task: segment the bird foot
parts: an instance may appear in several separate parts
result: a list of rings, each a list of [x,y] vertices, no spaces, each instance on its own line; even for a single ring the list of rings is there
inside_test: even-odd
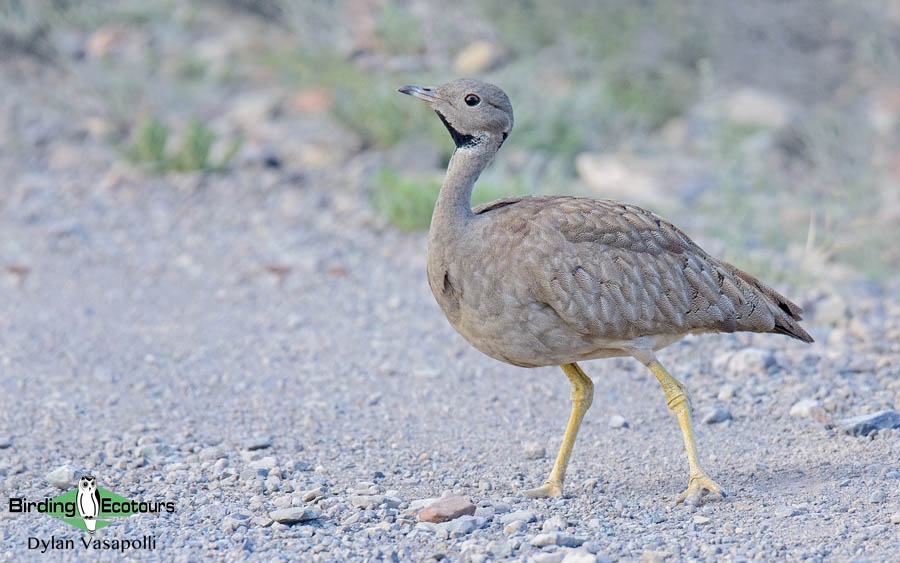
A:
[[[676,505],[683,502],[687,504],[694,505],[698,504],[702,495],[707,491],[718,496],[723,498],[727,495],[718,484],[713,481],[704,473],[700,472],[691,476],[688,488],[677,496],[675,502]]]
[[[561,483],[547,481],[541,486],[537,488],[526,490],[523,493],[525,497],[533,499],[557,497],[562,495],[562,487]]]

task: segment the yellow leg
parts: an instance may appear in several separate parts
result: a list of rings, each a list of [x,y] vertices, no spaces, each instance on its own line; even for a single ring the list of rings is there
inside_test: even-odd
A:
[[[576,363],[562,365],[561,367],[572,384],[572,396],[573,408],[562,444],[553,469],[547,481],[540,487],[524,491],[525,496],[532,498],[547,498],[561,495],[567,467],[574,443],[581,423],[586,412],[592,404],[594,387],[591,380]]]
[[[704,492],[708,491],[723,497],[726,496],[719,485],[712,481],[705,473],[700,466],[697,457],[697,452],[691,424],[691,407],[688,391],[684,385],[668,373],[665,368],[654,358],[647,365],[657,378],[662,386],[666,396],[669,408],[673,410],[677,417],[680,425],[689,462],[690,479],[688,488],[676,498],[676,503],[687,502],[691,504],[696,504]]]

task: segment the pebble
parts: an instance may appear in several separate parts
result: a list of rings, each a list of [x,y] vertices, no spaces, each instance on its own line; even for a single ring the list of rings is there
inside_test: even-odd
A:
[[[627,420],[621,415],[616,414],[609,417],[608,427],[615,429],[622,428],[626,428],[629,426]]]
[[[61,489],[68,489],[74,487],[80,478],[85,472],[69,465],[62,465],[45,476],[46,480],[52,485]]]
[[[900,428],[900,413],[889,410],[883,410],[875,413],[854,417],[838,421],[837,426],[843,432],[855,436],[866,436],[879,430],[888,429],[896,429]]]
[[[723,384],[720,388],[717,398],[721,401],[730,401],[734,396],[736,389],[734,385],[728,384]]]
[[[476,528],[477,522],[475,517],[471,515],[464,515],[455,519],[438,524],[441,528],[445,529],[450,537],[457,537],[468,534]]]
[[[586,538],[557,531],[539,534],[530,540],[530,545],[537,547],[544,547],[552,545],[557,545],[567,547],[580,547],[586,540]]]
[[[525,531],[527,528],[527,523],[523,520],[515,520],[505,525],[503,529],[506,534],[510,535]]]
[[[273,456],[268,456],[258,460],[250,462],[248,465],[249,468],[254,469],[262,469],[271,470],[277,468],[277,459]]]
[[[805,418],[809,417],[813,408],[820,407],[820,403],[816,399],[806,398],[808,399],[803,399],[795,403],[790,409],[789,416]]]
[[[763,374],[768,373],[768,369],[775,363],[775,357],[772,349],[753,347],[748,347],[734,353],[727,362],[728,369],[734,373],[743,374]]]
[[[563,563],[597,563],[597,556],[584,549],[575,549],[568,552],[562,560]]]
[[[719,406],[718,406],[711,409],[704,414],[702,418],[702,421],[707,424],[714,424],[724,422],[732,419],[732,415],[729,409]]]
[[[710,518],[703,516],[698,514],[693,516],[693,522],[698,525],[703,525],[707,524],[711,521]]]
[[[293,524],[313,520],[320,518],[321,514],[317,509],[310,507],[292,507],[275,510],[269,513],[269,517],[274,521],[283,524]]]
[[[546,451],[545,447],[540,444],[536,442],[526,442],[523,446],[523,450],[525,458],[530,460],[541,459],[546,458]]]
[[[883,490],[879,489],[871,493],[868,499],[870,503],[877,504],[882,503],[885,499],[886,495]]]
[[[324,494],[320,488],[311,489],[303,492],[301,497],[304,502],[310,502],[315,500],[324,496]]]
[[[650,550],[646,550],[642,552],[641,561],[643,563],[662,563],[664,559],[668,557],[667,553],[656,551]]]
[[[250,451],[254,451],[264,449],[271,447],[271,439],[263,437],[257,437],[248,440],[244,442],[243,446],[245,450]]]
[[[501,524],[505,525],[515,521],[522,521],[526,523],[535,522],[538,518],[532,511],[522,511],[517,511],[504,514],[500,519]]]
[[[560,516],[556,515],[545,520],[542,526],[542,532],[558,531],[565,530],[568,525],[566,521]]]
[[[6,435],[0,435],[0,449],[6,449],[12,446],[12,440],[10,436]]]
[[[350,503],[354,506],[361,508],[373,508],[382,505],[386,498],[382,495],[355,495],[350,497]],[[434,521],[433,519],[428,521]]]
[[[798,513],[795,509],[790,506],[786,505],[781,505],[776,507],[773,512],[776,517],[781,518],[788,518],[797,515]]]
[[[893,514],[890,518],[890,522],[893,524],[900,524],[900,512],[898,512]]]
[[[420,522],[426,522],[437,523],[446,522],[460,517],[464,515],[474,515],[475,510],[475,506],[467,496],[449,494],[438,499],[434,502],[418,511],[417,517]]]
[[[532,555],[531,560],[535,563],[559,563],[563,560],[564,554],[560,552],[550,552],[544,553],[543,552]]]

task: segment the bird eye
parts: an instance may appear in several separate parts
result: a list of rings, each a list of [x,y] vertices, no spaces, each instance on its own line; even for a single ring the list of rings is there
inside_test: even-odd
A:
[[[475,106],[479,104],[481,100],[477,95],[473,94],[467,94],[464,99],[465,103],[469,106]]]

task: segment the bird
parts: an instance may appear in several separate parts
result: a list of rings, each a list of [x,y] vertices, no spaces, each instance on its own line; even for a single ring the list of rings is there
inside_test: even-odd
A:
[[[79,513],[84,522],[87,531],[92,535],[96,532],[97,518],[100,508],[100,500],[95,477],[88,475],[84,475],[79,478],[78,489],[76,495],[76,502]]]
[[[690,334],[745,331],[783,334],[808,343],[814,339],[800,326],[801,308],[750,274],[705,252],[676,226],[642,207],[612,200],[570,196],[524,195],[507,197],[471,208],[471,196],[474,184],[510,134],[514,124],[513,109],[508,96],[498,85],[463,77],[438,86],[405,85],[397,91],[422,100],[434,110],[456,144],[433,211],[428,237],[426,279],[436,300],[452,327],[479,351],[496,360],[524,368],[559,365],[572,385],[572,410],[557,458],[548,479],[539,487],[524,491],[526,498],[560,497],[579,426],[593,401],[594,385],[577,362],[610,357],[634,357],[655,375],[680,426],[689,465],[688,487],[674,501],[697,504],[704,495],[727,496],[724,490],[701,468],[691,422],[692,408],[688,389],[659,362],[656,352]]]

